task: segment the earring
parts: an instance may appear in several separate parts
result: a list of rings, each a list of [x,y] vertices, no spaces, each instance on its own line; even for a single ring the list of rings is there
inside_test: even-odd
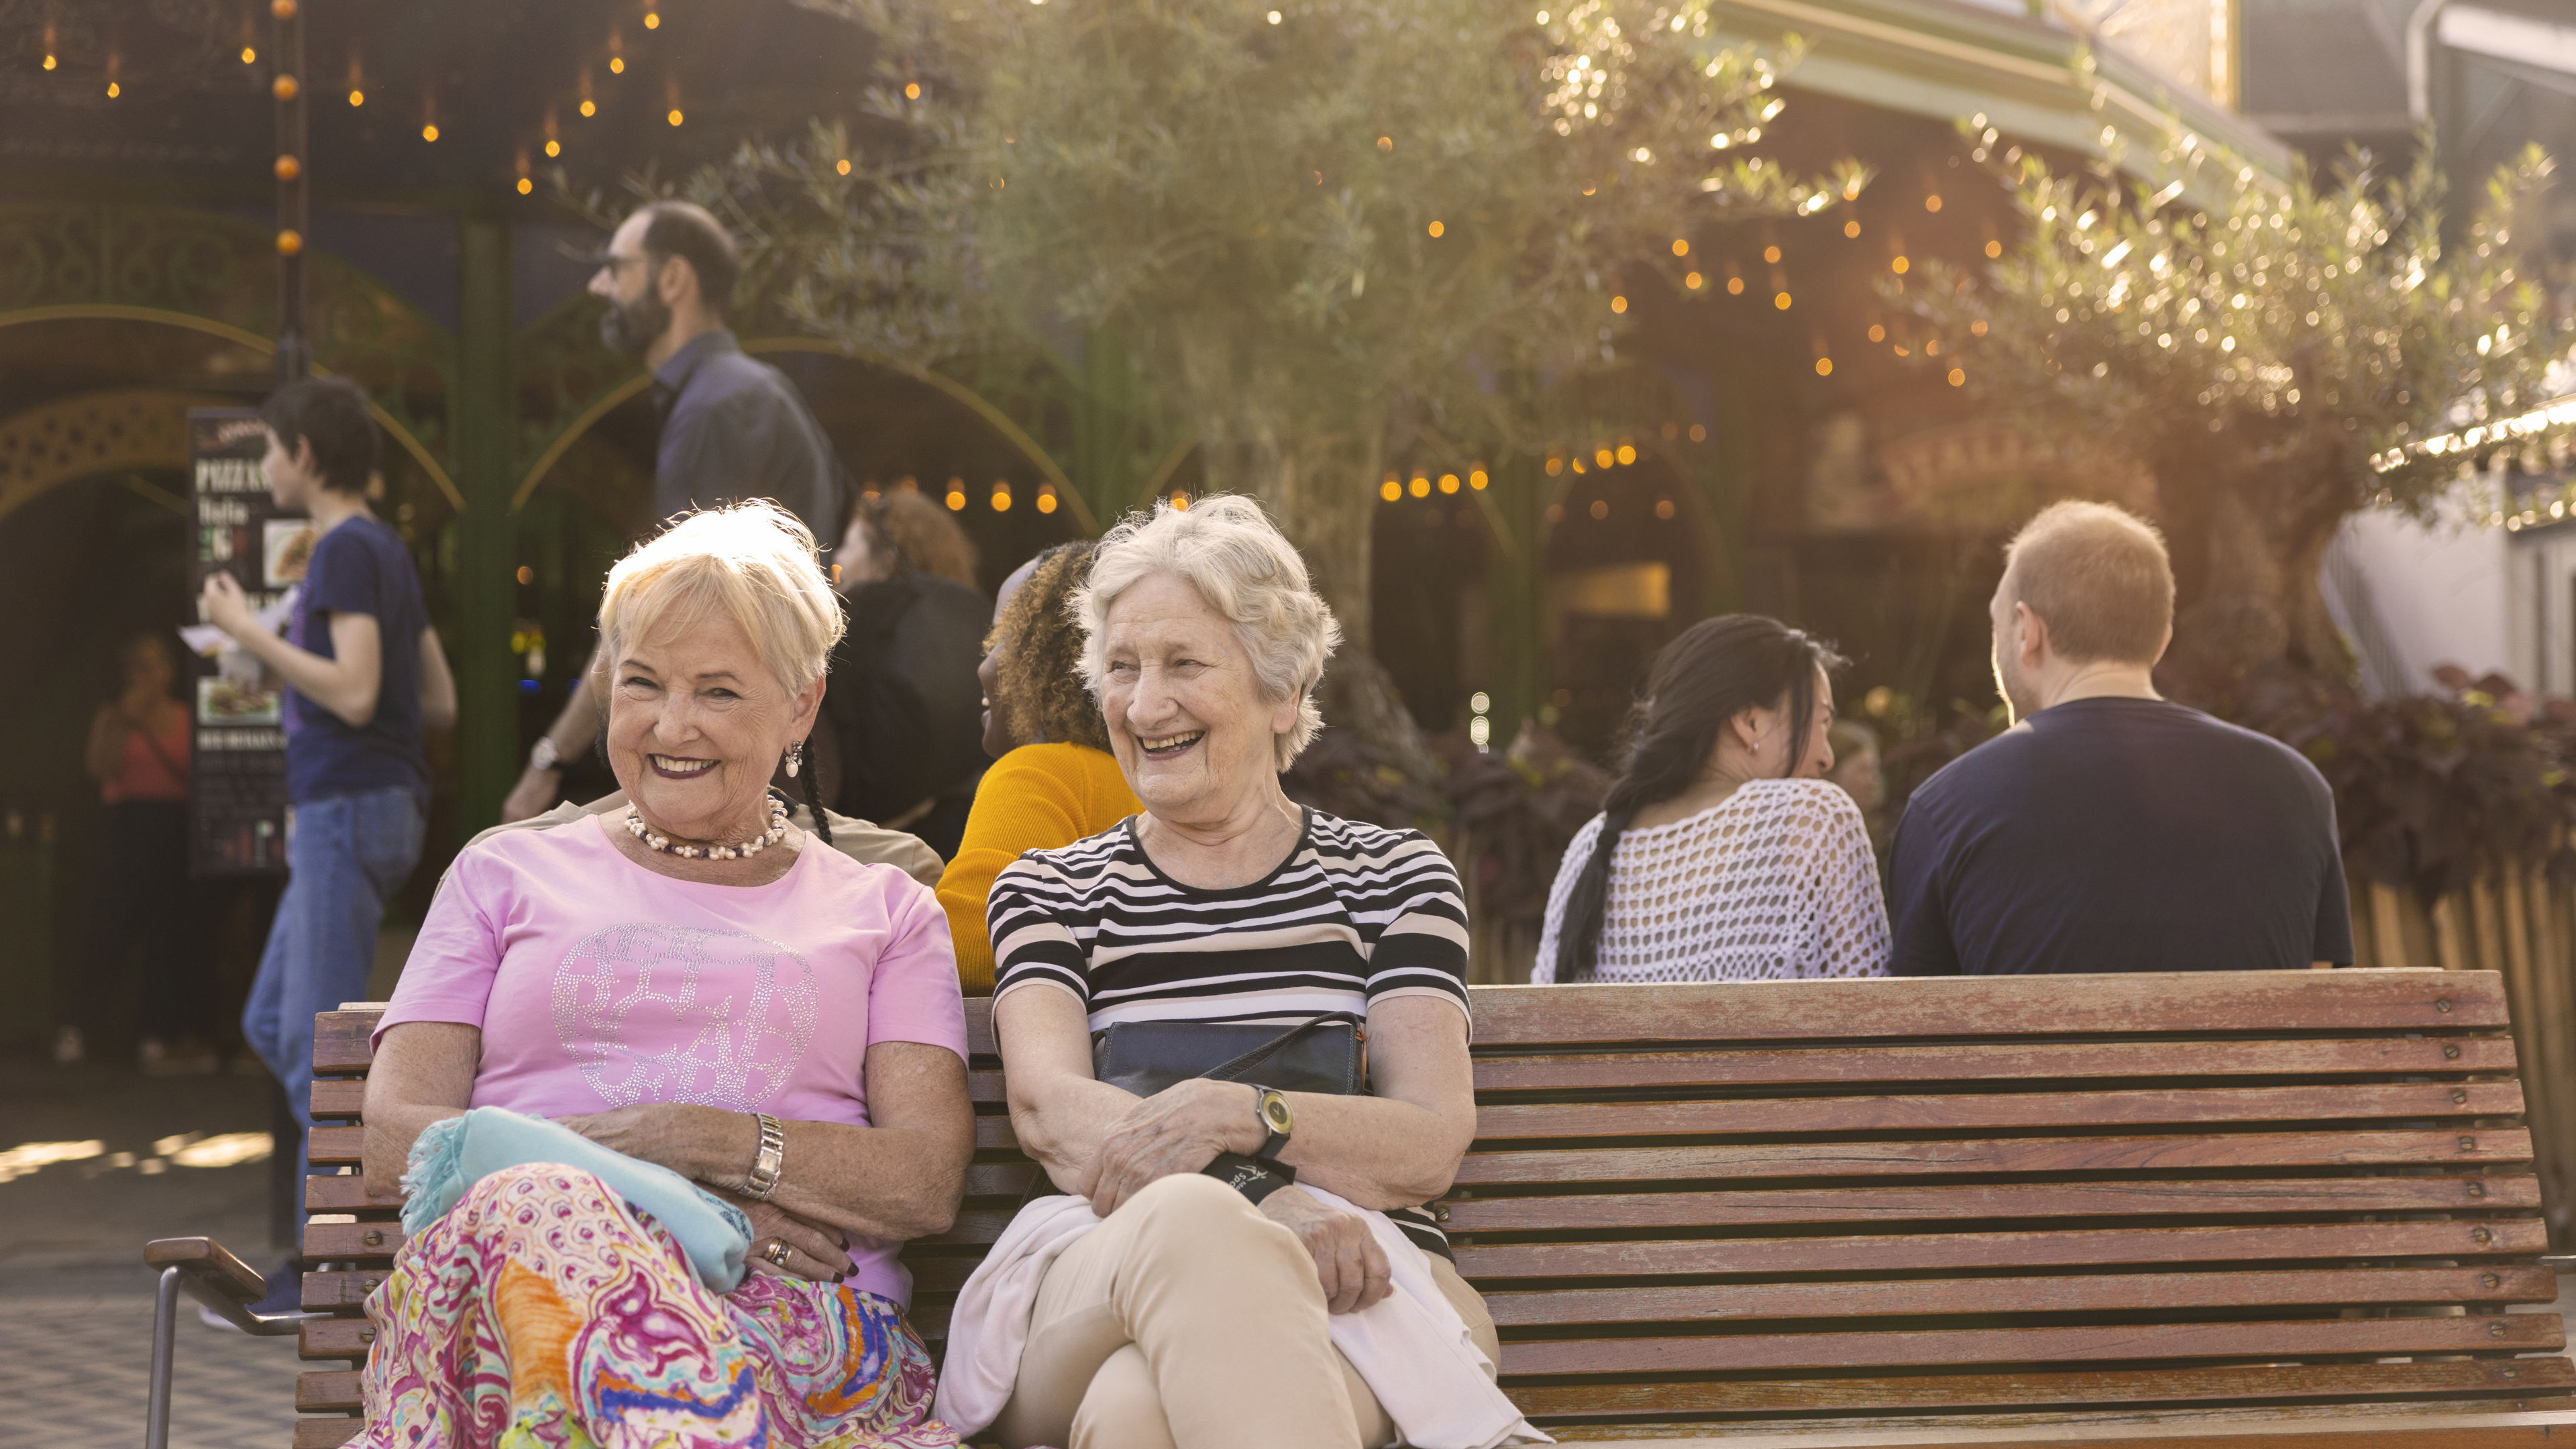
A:
[[[794,778],[798,775],[801,765],[804,742],[800,740],[791,746],[785,757],[785,772],[789,778]]]

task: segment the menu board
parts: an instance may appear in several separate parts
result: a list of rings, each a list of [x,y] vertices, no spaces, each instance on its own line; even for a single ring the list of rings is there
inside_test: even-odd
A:
[[[207,637],[209,631],[189,631],[212,648],[192,655],[194,753],[191,804],[191,872],[200,876],[284,873],[287,788],[281,681],[255,656]],[[190,597],[201,597],[204,581],[216,571],[231,572],[258,613],[277,616],[308,562],[315,537],[309,519],[276,508],[260,465],[268,440],[255,409],[190,409],[189,430],[196,543]]]

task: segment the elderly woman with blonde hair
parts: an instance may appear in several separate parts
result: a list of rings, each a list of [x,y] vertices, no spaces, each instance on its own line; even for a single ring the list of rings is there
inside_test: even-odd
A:
[[[970,1436],[991,1425],[1003,1444],[1103,1449],[1351,1449],[1388,1444],[1485,1447],[1535,1436],[1491,1382],[1497,1353],[1490,1316],[1456,1272],[1426,1204],[1445,1192],[1474,1133],[1462,891],[1451,865],[1423,834],[1340,819],[1291,803],[1278,778],[1322,725],[1313,696],[1339,631],[1298,556],[1249,498],[1216,496],[1126,521],[1101,540],[1073,607],[1085,639],[1080,663],[1141,813],[1068,847],[1030,852],[997,875],[986,908],[998,970],[995,1016],[1016,1136],[1061,1194],[1025,1204],[958,1299],[941,1386],[940,1417]]]
[[[491,836],[462,852],[442,884],[380,1028],[365,1107],[367,1174],[390,1181],[434,1124],[486,1106],[553,1121],[620,1155],[675,1172],[747,1216],[750,1277],[717,1292],[664,1222],[632,1205],[598,1173],[541,1161],[492,1170],[407,1244],[367,1307],[380,1332],[364,1381],[370,1447],[523,1443],[950,1446],[957,1438],[929,1417],[930,1360],[904,1318],[910,1282],[894,1256],[902,1241],[948,1228],[973,1146],[962,1009],[944,917],[930,891],[893,866],[862,864],[795,831],[768,783],[781,763],[796,772],[842,616],[801,523],[766,502],[689,516],[615,565],[601,605],[597,674],[610,764],[631,803],[624,811]]]

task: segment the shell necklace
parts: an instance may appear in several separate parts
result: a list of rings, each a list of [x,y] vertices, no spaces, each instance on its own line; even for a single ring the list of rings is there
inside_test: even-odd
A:
[[[784,801],[773,795],[769,797],[770,821],[768,828],[756,837],[737,845],[725,846],[676,845],[666,837],[652,832],[645,824],[637,807],[630,804],[624,818],[625,829],[650,849],[683,858],[716,860],[747,859],[783,839],[788,827],[788,808]]]

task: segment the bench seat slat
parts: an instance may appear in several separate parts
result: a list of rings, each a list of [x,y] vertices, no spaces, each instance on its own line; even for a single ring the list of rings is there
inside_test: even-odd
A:
[[[2189,1171],[2248,1168],[2524,1163],[2532,1161],[2531,1134],[2522,1128],[2465,1128],[2455,1131],[2376,1131],[2103,1137],[2059,1137],[1954,1141],[1841,1141],[1725,1146],[1586,1148],[1469,1152],[1454,1179],[1461,1186],[1587,1182],[1670,1182],[1754,1178],[1796,1178],[1973,1173]]]
[[[298,1373],[295,1404],[299,1412],[351,1410],[361,1407],[360,1370],[317,1370]]]
[[[1854,1282],[1782,1283],[1580,1289],[1490,1294],[1485,1301],[1498,1327],[1671,1322],[1726,1322],[1810,1318],[2396,1304],[2551,1303],[2558,1297],[2555,1275],[2543,1266],[2474,1268],[2163,1273]]]
[[[2487,1316],[2082,1326],[1590,1339],[1504,1343],[1501,1371],[1506,1375],[1616,1374],[1820,1369],[1858,1363],[1881,1367],[2203,1358],[2559,1350],[2566,1345],[2561,1319],[2552,1312]]]
[[[2206,1036],[2214,1023],[2243,1021],[2264,1031],[2456,1030],[2507,1025],[2506,993],[2498,972],[2380,971],[2134,974],[1746,982],[1726,983],[1724,1012],[1712,1013],[1706,987],[1695,983],[1486,987],[1474,994],[1474,1040],[1483,1046],[1681,1041],[1763,1041],[2175,1032]]]
[[[2532,1176],[2445,1175],[2423,1177],[2240,1179],[1795,1189],[1753,1188],[1714,1192],[1666,1192],[1454,1198],[1445,1203],[1451,1235],[1553,1230],[1723,1226],[2197,1214],[2297,1214],[2536,1209],[2543,1199]]]
[[[365,1421],[354,1416],[311,1417],[300,1421],[295,1426],[291,1449],[337,1449],[363,1431]]]
[[[306,1320],[299,1328],[299,1357],[306,1359],[362,1358],[369,1353],[376,1336],[375,1325],[363,1318],[318,1318]]]
[[[366,1296],[388,1275],[384,1267],[367,1269],[304,1272],[301,1282],[301,1306],[307,1312],[342,1312],[362,1309]]]
[[[2277,1123],[2512,1116],[2525,1110],[2519,1083],[2509,1082],[2437,1083],[1897,1096],[1832,1096],[1680,1102],[1577,1103],[1486,1106],[1477,1113],[1477,1138],[1485,1140],[1656,1136],[1730,1136],[1825,1132],[1963,1130],[2188,1124]]]
[[[1454,1249],[1460,1274],[1477,1284],[1531,1279],[1810,1273],[1864,1273],[1946,1269],[2365,1259],[2408,1257],[2454,1258],[2537,1255],[2547,1250],[2547,1228],[2538,1218],[2424,1223],[2337,1223],[1907,1235],[1462,1245]]]
[[[318,1121],[340,1122],[355,1121],[362,1113],[366,1084],[364,1078],[317,1078],[311,1083],[309,1097],[309,1114]]]
[[[1590,1382],[1506,1384],[1506,1392],[1525,1413],[1537,1417],[1628,1415],[1760,1414],[1826,1411],[1885,1414],[1924,1409],[2322,1399],[2415,1398],[2462,1395],[2532,1398],[2542,1403],[2576,1391],[2576,1372],[2564,1357],[2500,1360],[2108,1370],[2079,1369],[2037,1373],[1696,1381],[1631,1384]]]
[[[2401,1037],[2248,1041],[1970,1042],[1932,1045],[1874,1045],[1864,1054],[1836,1046],[1481,1056],[1474,1066],[1477,1093],[1602,1089],[1625,1090],[1695,1086],[1732,1088],[1810,1084],[2132,1078],[2507,1073],[2517,1068],[2513,1040],[2499,1037]]]
[[[359,1125],[315,1125],[308,1134],[307,1159],[315,1166],[362,1166],[365,1128]]]
[[[322,1012],[316,1014],[313,1060],[316,1075],[364,1074],[372,1063],[371,1035],[384,1013],[380,1010]]]
[[[343,1223],[311,1222],[304,1228],[302,1254],[305,1261],[390,1261],[407,1236],[398,1221]]]
[[[388,1183],[356,1174],[317,1174],[306,1178],[305,1210],[310,1213],[383,1212],[400,1209],[403,1196],[398,1182]]]

